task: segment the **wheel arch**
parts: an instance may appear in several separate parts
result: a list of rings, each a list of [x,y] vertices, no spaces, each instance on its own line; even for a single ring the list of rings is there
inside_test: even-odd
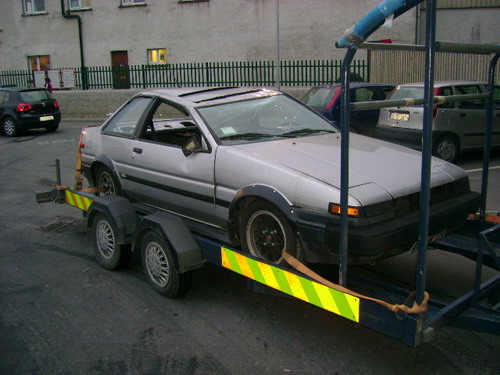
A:
[[[92,163],[90,167],[89,172],[85,176],[89,181],[89,182],[93,187],[96,183],[95,179],[98,168],[103,167],[107,168],[110,172],[114,174],[120,182],[120,177],[112,160],[106,155],[98,155]]]
[[[230,205],[228,219],[229,217],[229,235],[232,242],[239,243],[239,218],[244,209],[254,202],[258,200],[266,201],[275,206],[282,212],[289,222],[293,230],[297,232],[296,219],[296,214],[290,201],[279,191],[271,186],[263,185],[250,185],[239,190]]]

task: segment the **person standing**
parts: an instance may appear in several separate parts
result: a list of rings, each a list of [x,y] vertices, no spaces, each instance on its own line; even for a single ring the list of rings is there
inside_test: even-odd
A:
[[[50,78],[46,77],[45,79],[45,83],[44,88],[48,91],[49,91],[50,94],[52,94],[53,88],[52,89],[52,84]]]

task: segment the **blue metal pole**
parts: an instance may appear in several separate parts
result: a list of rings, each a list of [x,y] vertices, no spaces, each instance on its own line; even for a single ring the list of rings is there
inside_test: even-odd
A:
[[[497,53],[493,58],[490,63],[488,81],[488,90],[491,94],[490,98],[487,101],[486,113],[485,134],[483,150],[483,163],[482,180],[481,195],[480,218],[480,226],[481,230],[484,230],[484,224],[486,212],[486,207],[488,186],[490,159],[492,121],[493,107],[493,95],[495,76],[496,66],[500,57]]]
[[[421,188],[419,220],[419,227],[418,248],[416,278],[416,303],[422,303],[424,296],[426,281],[426,256],[428,241],[429,208],[430,196],[430,174],[432,142],[432,123],[433,101],[434,72],[435,56],[435,36],[436,14],[436,0],[427,0],[426,28],[426,43],[425,66],[424,97],[424,115],[422,147]]]
[[[348,210],[349,176],[349,125],[350,121],[349,108],[349,92],[350,82],[349,77],[350,69],[350,65],[357,51],[356,47],[350,47],[346,53],[342,66],[341,83],[342,90],[341,95],[341,114],[340,118],[341,130],[341,179],[340,202],[341,206],[340,221],[339,264],[339,285],[347,286],[348,244]]]

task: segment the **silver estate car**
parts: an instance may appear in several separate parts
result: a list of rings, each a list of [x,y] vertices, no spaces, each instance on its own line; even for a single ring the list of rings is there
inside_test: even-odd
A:
[[[106,187],[110,193],[119,194],[151,210],[163,210],[183,217],[193,232],[220,239],[221,234],[228,244],[274,263],[282,262],[281,251],[285,248],[304,262],[331,264],[338,263],[340,195],[340,133],[329,121],[299,101],[277,90],[248,88],[184,88],[146,91],[135,96],[112,115],[102,126],[85,128],[82,132],[81,147],[85,176],[93,186]],[[421,157],[420,152],[352,133],[350,143],[349,233],[349,255],[352,261],[364,262],[409,250],[417,239]],[[460,167],[435,158],[432,162],[430,225],[431,235],[455,228],[478,208],[478,194],[470,191],[468,177]]]
[[[447,161],[454,162],[461,152],[468,149],[481,148],[484,142],[486,111],[486,100],[468,100],[435,105],[433,112],[433,146],[432,151],[433,155]],[[422,146],[423,106],[416,106],[412,107],[392,107],[381,109],[378,122],[375,131],[375,137],[390,141],[420,150]],[[434,83],[434,96],[444,96],[466,94],[475,94],[487,92],[487,85],[483,83],[466,81],[448,81]],[[419,83],[401,84],[389,95],[388,99],[423,98],[424,94],[424,83]],[[494,107],[491,144],[495,146],[500,146],[500,87],[494,87]]]

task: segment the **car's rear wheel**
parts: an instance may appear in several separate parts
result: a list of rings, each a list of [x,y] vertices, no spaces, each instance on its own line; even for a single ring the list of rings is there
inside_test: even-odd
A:
[[[95,186],[98,188],[102,188],[107,190],[102,193],[98,193],[101,195],[121,195],[121,187],[119,182],[117,178],[108,168],[102,166],[97,169],[95,176]]]
[[[459,154],[460,148],[458,139],[452,135],[442,135],[435,144],[433,150],[433,155],[439,158],[449,162],[454,162]]]
[[[192,276],[191,272],[180,273],[175,269],[173,253],[170,247],[159,233],[152,231],[148,231],[143,237],[141,245],[141,251],[143,267],[148,280],[152,286],[158,293],[171,298],[175,298],[185,293],[190,288]]]
[[[58,129],[59,125],[57,124],[58,125],[54,125],[45,127],[46,131],[49,132],[54,132]]]
[[[255,201],[246,208],[243,212],[240,219],[240,236],[243,250],[255,256],[276,264],[282,264],[284,261],[282,255],[283,248],[292,255],[298,257],[297,244],[297,237],[287,219],[284,215],[278,208],[271,204],[263,201]]]
[[[19,128],[16,121],[12,118],[11,117],[7,117],[3,120],[2,125],[2,129],[5,135],[9,137],[13,137],[19,134]]]
[[[117,243],[116,233],[111,222],[107,216],[101,213],[97,213],[92,222],[92,228],[95,252],[98,263],[104,268],[112,270],[126,265],[130,259],[131,255],[131,249],[130,245],[121,245]]]

